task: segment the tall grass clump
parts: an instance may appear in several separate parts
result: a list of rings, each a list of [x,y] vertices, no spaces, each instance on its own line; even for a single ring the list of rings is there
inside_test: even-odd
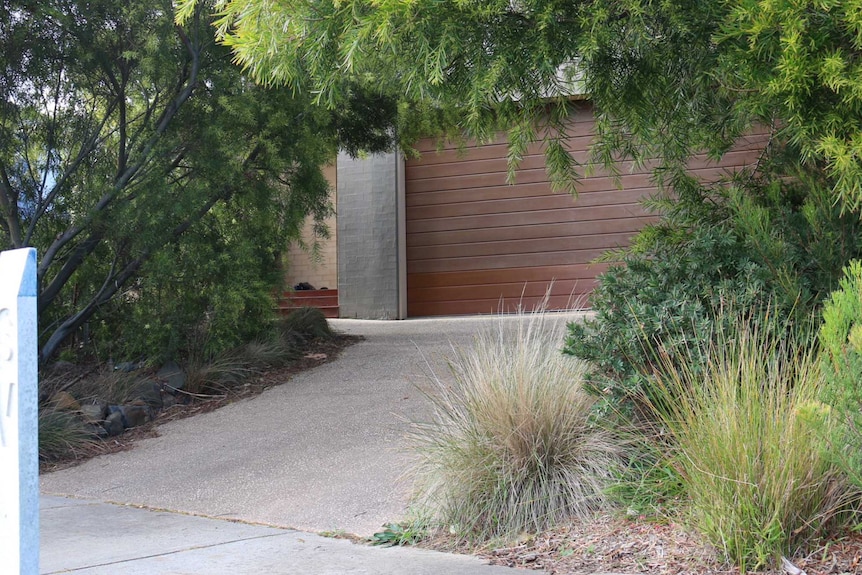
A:
[[[561,521],[586,516],[606,504],[605,492],[620,458],[620,448],[611,433],[592,424],[590,413],[595,400],[582,389],[585,363],[560,353],[563,325],[554,330],[544,313],[536,313],[500,320],[499,327],[478,333],[471,348],[455,349],[449,363],[454,382],[449,384],[435,377],[436,391],[430,394],[434,415],[429,422],[413,424],[412,437],[418,458],[415,470],[419,501],[430,509],[441,523],[462,538],[481,540],[543,530]]]
[[[696,374],[675,362],[668,362],[657,376],[649,403],[671,436],[670,457],[677,468],[688,500],[690,523],[743,571],[764,566],[783,553],[793,552],[847,519],[847,506],[856,494],[828,452],[829,428],[835,424],[828,407],[818,401],[824,384],[813,352],[772,330],[757,327],[770,324],[769,318],[753,316],[722,324],[736,326],[720,330],[698,357],[706,357],[705,366]]]
[[[52,461],[65,458],[77,458],[80,454],[84,453],[96,443],[96,439],[92,432],[86,428],[76,413],[58,409],[52,405],[46,405],[39,410],[38,423],[38,447],[40,461]]]

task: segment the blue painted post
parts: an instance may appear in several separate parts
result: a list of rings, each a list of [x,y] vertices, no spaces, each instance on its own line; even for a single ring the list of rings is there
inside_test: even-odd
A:
[[[0,555],[3,572],[15,575],[35,575],[39,573],[38,477],[38,411],[36,253],[33,247],[0,252]]]

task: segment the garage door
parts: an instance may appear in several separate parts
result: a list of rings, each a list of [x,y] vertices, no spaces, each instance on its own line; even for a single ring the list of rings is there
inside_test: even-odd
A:
[[[418,143],[422,158],[406,162],[406,190],[407,284],[408,316],[450,315],[507,312],[520,307],[531,309],[552,285],[549,306],[552,310],[588,306],[588,294],[595,286],[596,276],[607,268],[607,264],[593,264],[593,260],[608,250],[628,245],[631,236],[652,218],[640,207],[639,200],[655,191],[646,169],[634,170],[631,165],[622,164],[618,181],[601,171],[581,181],[577,201],[567,194],[551,192],[540,147],[534,145],[521,162],[513,185],[506,184],[507,148],[504,140],[459,151],[453,144],[438,153],[436,141],[429,140]],[[585,162],[594,127],[591,109],[586,108],[573,120],[569,143],[576,159]],[[701,158],[694,158],[690,167],[704,178],[716,179],[726,168],[751,161],[757,143],[727,154],[719,167]]]

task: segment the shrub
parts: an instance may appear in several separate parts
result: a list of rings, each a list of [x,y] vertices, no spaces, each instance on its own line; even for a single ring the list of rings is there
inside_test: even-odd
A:
[[[69,390],[74,396],[82,401],[99,400],[112,404],[121,405],[137,399],[141,388],[141,382],[139,374],[115,370],[109,366],[105,369],[101,369],[87,375],[71,386]]]
[[[611,433],[592,424],[589,416],[595,400],[581,388],[585,363],[561,354],[556,346],[562,331],[549,328],[541,312],[479,334],[471,348],[456,350],[450,364],[454,382],[451,386],[436,378],[436,392],[430,396],[434,410],[431,421],[412,425],[412,438],[418,460],[415,472],[419,502],[428,506],[438,519],[461,537],[480,540],[545,529],[560,521],[584,516],[606,504],[604,493],[618,463],[621,450]]]
[[[862,486],[862,385],[862,261],[853,261],[847,267],[839,289],[830,296],[823,309],[823,323],[820,331],[821,357],[821,367],[828,383],[824,395],[825,401],[832,406],[842,425],[837,436],[833,438],[834,451],[857,485]]]
[[[815,184],[803,190],[798,182],[779,180],[764,183],[741,174],[728,183],[708,188],[681,174],[671,181],[677,199],[654,200],[647,205],[662,214],[663,219],[638,233],[630,250],[608,256],[625,264],[611,267],[602,277],[590,300],[596,317],[570,326],[565,352],[589,361],[592,366],[588,379],[591,389],[606,398],[614,408],[631,407],[631,400],[640,396],[652,373],[666,361],[678,367],[685,361],[688,370],[699,371],[702,362],[692,355],[699,349],[698,341],[714,332],[721,310],[731,302],[739,309],[774,308],[778,316],[789,317],[793,329],[809,329],[810,313],[837,283],[842,265],[859,252],[860,222],[857,216],[840,214],[824,191]],[[655,357],[654,350],[661,350],[664,360]]]
[[[834,422],[827,407],[818,400],[824,384],[813,352],[758,328],[763,316],[757,314],[727,323],[735,328],[718,330],[713,341],[703,342],[704,369],[697,373],[668,361],[657,377],[653,390],[658,401],[647,399],[659,421],[665,425],[673,441],[667,455],[678,470],[689,505],[689,522],[743,571],[760,567],[782,554],[805,545],[848,518],[848,505],[859,493],[849,488],[846,476],[828,454],[828,437]]]

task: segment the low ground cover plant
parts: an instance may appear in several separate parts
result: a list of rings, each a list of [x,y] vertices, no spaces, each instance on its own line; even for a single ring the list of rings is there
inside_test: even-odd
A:
[[[585,517],[607,504],[606,489],[620,460],[622,448],[610,432],[596,425],[591,416],[595,399],[583,390],[584,363],[559,353],[562,325],[553,330],[549,316],[540,312],[513,318],[477,335],[472,347],[454,350],[450,362],[452,381],[435,378],[436,386],[430,397],[434,412],[430,421],[413,423],[412,438],[418,461],[415,473],[419,501],[430,509],[438,522],[461,539],[482,540],[515,535],[525,531],[534,533],[566,520]]]

